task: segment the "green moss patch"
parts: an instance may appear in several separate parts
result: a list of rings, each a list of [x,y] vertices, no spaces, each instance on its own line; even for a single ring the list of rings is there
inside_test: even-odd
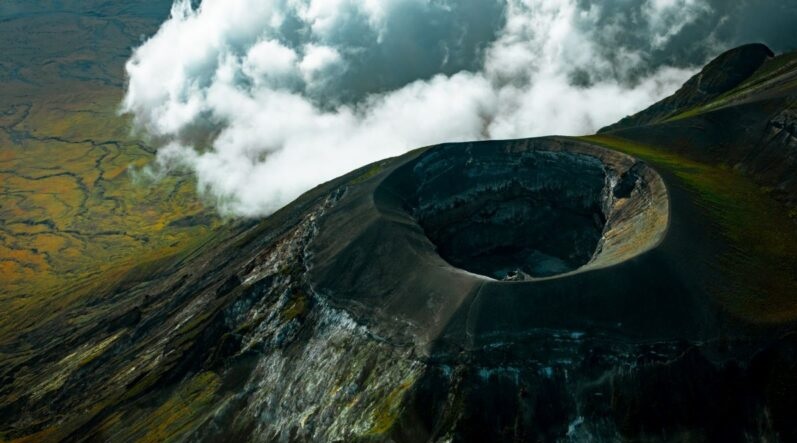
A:
[[[383,401],[375,406],[373,418],[373,425],[367,434],[374,435],[382,435],[389,431],[399,417],[404,396],[407,391],[412,385],[412,381],[404,381],[385,396]]]
[[[717,258],[718,264],[733,281],[732,285],[719,285],[718,298],[724,307],[734,314],[751,321],[770,322],[788,321],[797,318],[797,279],[797,229],[784,208],[750,179],[726,167],[698,162],[662,148],[646,145],[613,136],[595,134],[581,139],[638,157],[675,176],[695,197],[694,203],[704,209],[713,225],[705,229],[717,229],[729,245],[729,252]]]

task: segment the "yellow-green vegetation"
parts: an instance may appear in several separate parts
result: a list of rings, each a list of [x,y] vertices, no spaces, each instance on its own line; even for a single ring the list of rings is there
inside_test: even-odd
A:
[[[197,375],[185,382],[173,393],[171,397],[148,416],[143,428],[148,430],[147,434],[138,441],[145,442],[165,442],[172,441],[177,437],[182,436],[205,410],[206,406],[210,405],[214,395],[220,385],[220,379],[215,373],[207,371]]]
[[[0,441],[4,442],[23,443],[40,443],[54,441],[58,441],[58,430],[55,428],[48,428],[41,431],[31,435],[16,439],[11,440],[6,438],[1,432],[0,435]]]
[[[177,256],[202,243],[214,228],[195,192],[195,184],[190,176],[171,176],[153,184],[138,183],[131,178],[130,168],[139,168],[152,160],[155,149],[132,133],[129,118],[117,114],[124,91],[123,66],[132,45],[139,41],[140,36],[150,34],[168,13],[169,3],[131,6],[125,3],[67,2],[56,10],[32,3],[15,5],[19,13],[5,17],[0,26],[0,136],[0,310],[0,343],[10,343],[15,336],[73,305],[116,284],[118,280],[143,277],[167,256]]]
[[[398,418],[400,414],[404,396],[407,391],[413,384],[413,380],[406,380],[396,387],[384,397],[383,401],[376,405],[374,409],[373,424],[368,434],[375,435],[383,435],[391,429]]]
[[[185,255],[206,242],[218,224],[197,198],[192,177],[168,177],[156,183],[141,183],[132,179],[130,170],[146,164],[153,159],[153,149],[131,135],[128,119],[116,114],[122,91],[116,88],[87,88],[75,89],[66,92],[48,91],[21,98],[7,98],[12,107],[0,116],[0,240],[0,343],[23,344],[16,337],[102,294],[112,294],[117,287],[134,284],[162,271],[165,263]],[[71,374],[96,360],[124,331],[82,345],[56,364],[56,373],[30,376],[30,392],[35,397],[57,390]],[[20,441],[59,441],[89,417],[98,413],[114,399],[108,398],[97,403],[96,407],[66,423],[33,434]],[[74,311],[69,315],[68,326],[83,330],[95,324],[103,308],[95,308],[91,314]],[[29,353],[21,348],[19,353],[4,355],[6,365],[21,364]],[[137,381],[137,394],[152,385],[158,378],[154,375]],[[17,373],[17,380],[26,380],[26,375]]]
[[[708,103],[688,109],[666,119],[664,121],[672,121],[684,119],[727,106],[741,101],[757,92],[764,90],[784,91],[797,88],[797,78],[794,74],[797,63],[797,52],[783,54],[766,62],[749,78],[736,87],[722,94]]]
[[[706,229],[717,229],[730,245],[730,251],[721,257],[717,257],[718,264],[726,269],[729,276],[737,280],[732,286],[718,288],[717,299],[732,313],[748,320],[766,322],[788,321],[797,318],[797,282],[795,275],[797,260],[797,229],[783,207],[750,179],[723,165],[702,163],[665,149],[646,145],[609,135],[582,136],[584,140],[626,153],[647,161],[663,172],[668,172],[674,176],[696,197],[694,201],[703,208],[715,225]]]
[[[281,316],[284,321],[290,321],[302,315],[307,311],[308,305],[307,296],[302,293],[296,293],[293,298],[289,303],[287,307],[281,312]]]
[[[357,184],[362,183],[375,176],[380,173],[383,167],[383,162],[379,162],[372,165],[366,169],[349,183],[353,184]]]
[[[125,413],[119,412],[106,417],[98,427],[98,433],[102,439],[113,441],[162,442],[176,441],[200,422],[213,404],[213,399],[221,384],[219,376],[215,372],[207,371],[198,374],[184,381],[172,391],[169,396],[154,406],[138,409]]]
[[[40,397],[49,392],[60,388],[72,372],[80,367],[90,363],[94,359],[100,355],[110,345],[119,338],[123,331],[121,331],[96,343],[91,343],[85,344],[59,361],[57,365],[57,369],[38,385],[33,388],[32,395],[35,398]]]
[[[86,91],[80,102],[71,94],[49,97],[46,103],[35,102],[15,107],[12,113],[0,117],[0,182],[0,284],[0,309],[6,314],[0,322],[0,342],[11,332],[29,327],[72,303],[104,280],[120,277],[136,266],[178,253],[201,240],[213,228],[204,223],[171,225],[176,221],[200,214],[206,210],[196,196],[194,184],[190,177],[168,177],[154,184],[142,184],[132,180],[128,170],[148,163],[153,158],[152,149],[129,136],[129,122],[115,113],[120,93]],[[91,108],[91,113],[77,111]]]

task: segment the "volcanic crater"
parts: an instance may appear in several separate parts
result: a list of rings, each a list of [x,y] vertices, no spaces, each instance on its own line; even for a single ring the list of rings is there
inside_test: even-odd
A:
[[[308,279],[316,292],[397,343],[413,342],[426,348],[448,342],[458,346],[485,346],[502,340],[507,334],[544,328],[571,330],[587,327],[619,332],[624,336],[639,334],[658,337],[675,335],[697,326],[683,310],[689,305],[672,303],[673,284],[662,285],[661,295],[640,300],[637,292],[652,279],[668,278],[654,258],[631,260],[657,248],[668,230],[671,206],[664,182],[656,171],[633,157],[593,145],[549,138],[437,145],[370,167],[363,180],[355,178],[335,204],[319,218],[317,234],[309,245]],[[637,321],[629,322],[625,310],[638,309]],[[668,320],[660,315],[662,310],[675,311]]]
[[[509,152],[497,145],[488,144],[466,150],[445,148],[430,153],[417,161],[412,168],[413,180],[409,182],[414,189],[397,190],[411,196],[409,212],[418,222],[443,259],[451,265],[473,273],[501,280],[527,280],[566,274],[592,264],[600,264],[606,238],[621,235],[617,228],[623,229],[623,238],[616,239],[626,247],[625,257],[650,247],[663,234],[667,221],[666,207],[667,199],[659,175],[641,163],[629,163],[630,158],[608,151],[565,149],[560,151],[540,150]]]

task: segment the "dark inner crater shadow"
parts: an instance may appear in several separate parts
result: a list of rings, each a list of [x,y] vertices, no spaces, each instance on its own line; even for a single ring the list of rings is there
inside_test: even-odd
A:
[[[606,224],[606,203],[607,175],[601,161],[595,158],[570,152],[531,151],[508,155],[497,150],[481,150],[470,155],[456,156],[429,155],[416,164],[413,171],[417,185],[412,213],[443,259],[452,265],[470,272],[502,280],[546,277],[569,272],[587,264],[595,255]]]

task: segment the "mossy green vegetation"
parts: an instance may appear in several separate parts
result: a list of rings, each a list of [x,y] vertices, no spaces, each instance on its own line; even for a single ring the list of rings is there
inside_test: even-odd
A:
[[[383,401],[376,405],[374,409],[373,420],[373,425],[367,434],[374,435],[383,435],[391,429],[398,418],[399,418],[404,397],[406,393],[413,384],[414,380],[407,380],[397,386],[385,396]]]
[[[107,331],[103,321],[119,315],[100,301],[162,275],[167,264],[184,259],[210,240],[222,224],[197,196],[195,180],[189,175],[173,175],[145,183],[131,174],[153,160],[155,149],[147,140],[132,132],[130,118],[117,113],[124,93],[123,65],[132,44],[153,31],[168,12],[169,4],[129,6],[125,4],[85,2],[79,5],[64,5],[64,10],[18,15],[3,21],[0,27],[0,50],[4,55],[4,68],[0,74],[0,227],[0,342],[4,346],[3,363],[17,392],[3,398],[4,406],[18,400],[21,392],[49,399],[73,378],[106,362],[108,353],[129,330]],[[104,410],[120,401],[135,401],[163,376],[159,371],[139,368],[142,375],[121,392],[112,382],[97,391],[94,403],[50,427],[31,426],[32,433],[18,441],[62,441],[92,417],[102,417]],[[141,415],[152,422],[137,438],[152,430],[150,441],[160,440],[193,419],[186,403],[200,407],[219,383],[210,373],[201,373],[176,390],[173,398],[150,418],[151,409]],[[29,360],[66,337],[82,334],[92,330],[89,340],[57,358],[50,373]],[[46,324],[55,325],[53,331],[34,343],[18,338]],[[128,309],[142,300],[122,300],[122,309]],[[0,442],[17,438],[20,434],[0,434]],[[197,331],[186,330],[185,337],[192,338]],[[30,419],[39,424],[40,417]]]
[[[357,184],[362,183],[375,176],[381,172],[383,168],[383,162],[379,162],[371,165],[355,178],[350,181],[351,184]]]
[[[683,110],[672,116],[668,117],[663,121],[674,121],[688,118],[743,101],[747,97],[751,97],[764,90],[770,91],[787,92],[797,88],[797,78],[794,74],[797,63],[797,52],[780,55],[766,62],[749,78],[736,87],[722,94],[706,104]]]
[[[201,422],[211,406],[215,397],[221,386],[221,378],[213,371],[203,371],[184,380],[166,396],[157,401],[143,404],[139,407],[123,413],[119,412],[109,415],[97,427],[97,432],[101,439],[110,441],[165,442],[177,441]]]
[[[293,298],[282,312],[281,314],[283,321],[290,321],[305,314],[308,309],[308,297],[303,293],[295,293]]]
[[[176,256],[203,243],[220,223],[197,197],[195,181],[188,175],[166,177],[156,183],[138,183],[129,172],[151,162],[155,149],[131,132],[130,118],[117,114],[123,93],[121,49],[158,22],[134,16],[124,17],[124,11],[108,20],[125,19],[124,35],[113,35],[97,48],[66,51],[70,43],[85,49],[83,42],[119,28],[98,23],[107,20],[90,13],[65,16],[38,14],[6,21],[0,27],[0,49],[19,74],[0,82],[0,163],[0,310],[5,313],[0,320],[0,344],[12,341],[15,336],[123,279],[141,278],[165,257]],[[54,41],[49,32],[28,32],[40,28],[30,23],[57,22],[66,41]],[[174,223],[192,217],[204,222],[192,224]],[[71,69],[86,65],[86,72],[75,73]],[[98,66],[114,66],[118,71],[110,72]]]
[[[759,322],[779,322],[797,319],[797,278],[797,227],[784,208],[763,189],[750,179],[724,165],[699,162],[661,147],[651,146],[609,135],[594,135],[580,139],[635,156],[672,175],[694,195],[696,205],[704,210],[714,226],[706,226],[707,230],[717,229],[729,246],[728,251],[717,259],[717,264],[722,267],[730,280],[716,286],[715,296],[728,311],[747,320]]]
[[[144,442],[162,442],[175,441],[194,425],[205,410],[205,407],[212,404],[212,400],[221,383],[219,378],[215,373],[208,371],[199,374],[187,380],[176,389],[170,398],[153,411],[144,422],[142,428],[149,430],[139,441]]]

